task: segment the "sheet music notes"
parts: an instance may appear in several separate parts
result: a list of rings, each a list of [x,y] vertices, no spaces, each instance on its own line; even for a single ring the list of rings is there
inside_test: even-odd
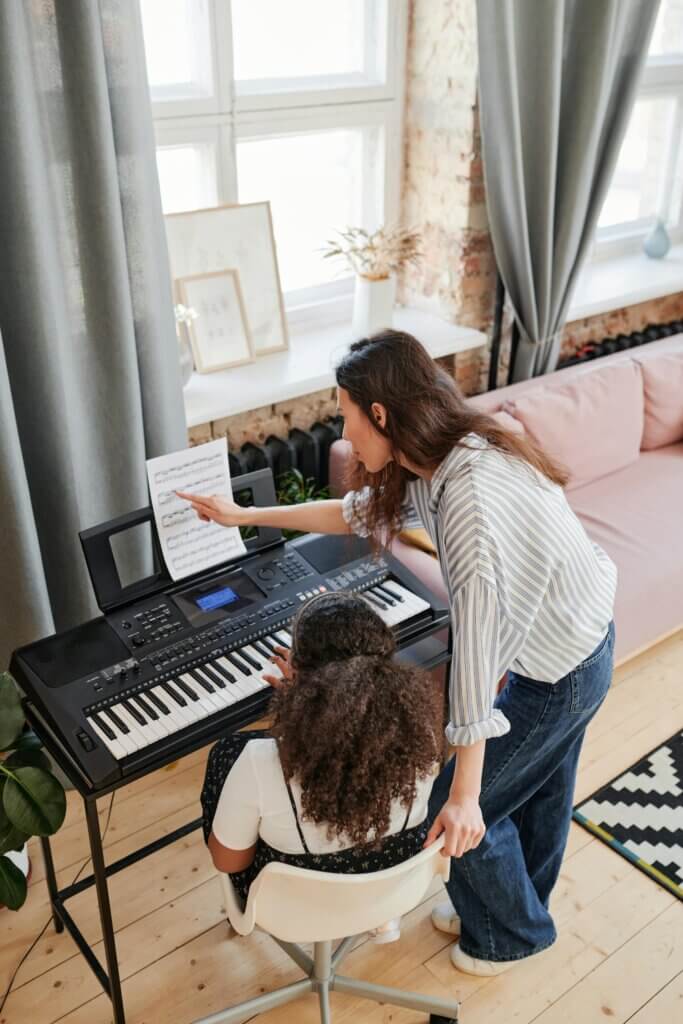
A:
[[[176,496],[176,490],[205,495],[218,495],[233,499],[227,454],[227,440],[223,438],[188,449],[147,460],[146,464],[151,500],[161,547],[171,579],[177,580],[245,554],[246,549],[238,528],[226,528],[214,523],[201,521],[188,502]]]

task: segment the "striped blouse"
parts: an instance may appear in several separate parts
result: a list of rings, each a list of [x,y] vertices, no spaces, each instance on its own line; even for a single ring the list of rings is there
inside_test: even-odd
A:
[[[591,541],[567,501],[563,489],[519,458],[500,452],[478,435],[471,434],[444,459],[429,482],[420,478],[408,484],[409,499],[436,547],[450,600],[453,642],[450,684],[450,721],[445,732],[451,744],[465,746],[509,732],[509,721],[494,705],[498,681],[508,669],[548,684],[556,683],[592,653],[606,633],[612,617],[617,577],[616,566],[600,547]],[[348,492],[343,501],[344,519],[355,532],[367,536],[364,515],[367,492]]]

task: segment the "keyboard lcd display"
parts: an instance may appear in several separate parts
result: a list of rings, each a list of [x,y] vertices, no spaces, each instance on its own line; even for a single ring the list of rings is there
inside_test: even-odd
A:
[[[235,591],[228,587],[223,587],[219,589],[195,598],[195,602],[202,611],[210,611],[220,607],[224,607],[238,600],[239,596]]]
[[[190,623],[195,626],[200,626],[227,618],[236,618],[244,611],[263,601],[265,595],[242,570],[232,570],[206,582],[195,584],[180,591],[173,595],[173,600]]]

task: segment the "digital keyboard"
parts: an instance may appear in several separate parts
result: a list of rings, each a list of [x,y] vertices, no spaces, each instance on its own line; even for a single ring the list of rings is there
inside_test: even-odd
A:
[[[435,664],[448,658],[447,645],[435,635],[448,624],[448,612],[420,581],[389,553],[374,557],[367,542],[357,537],[310,535],[285,543],[277,530],[262,530],[246,541],[247,554],[236,561],[174,584],[162,569],[146,580],[122,588],[114,568],[110,539],[125,528],[150,520],[147,509],[82,533],[81,537],[98,601],[105,614],[81,626],[16,650],[9,667],[24,691],[27,715],[49,749],[82,791],[104,790],[151,771],[263,715],[272,691],[263,674],[279,675],[270,658],[276,648],[291,646],[290,626],[298,607],[314,594],[341,590],[358,592],[395,632],[400,655],[422,664]],[[255,504],[275,504],[269,469],[238,478],[236,484]]]

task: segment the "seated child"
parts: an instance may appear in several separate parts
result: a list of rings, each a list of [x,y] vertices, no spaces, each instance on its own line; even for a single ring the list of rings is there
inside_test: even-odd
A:
[[[211,749],[201,798],[204,835],[217,870],[228,872],[239,896],[246,901],[250,883],[270,860],[316,870],[354,873],[381,870],[418,854],[426,837],[428,800],[442,754],[439,720],[440,695],[435,696],[433,681],[422,671],[394,662],[395,643],[392,632],[361,596],[331,592],[313,598],[300,608],[292,626],[292,651],[279,650],[274,659],[285,678],[264,677],[278,688],[270,704],[273,720],[270,733],[245,732],[224,737]],[[398,937],[398,930],[389,926],[385,941]]]

